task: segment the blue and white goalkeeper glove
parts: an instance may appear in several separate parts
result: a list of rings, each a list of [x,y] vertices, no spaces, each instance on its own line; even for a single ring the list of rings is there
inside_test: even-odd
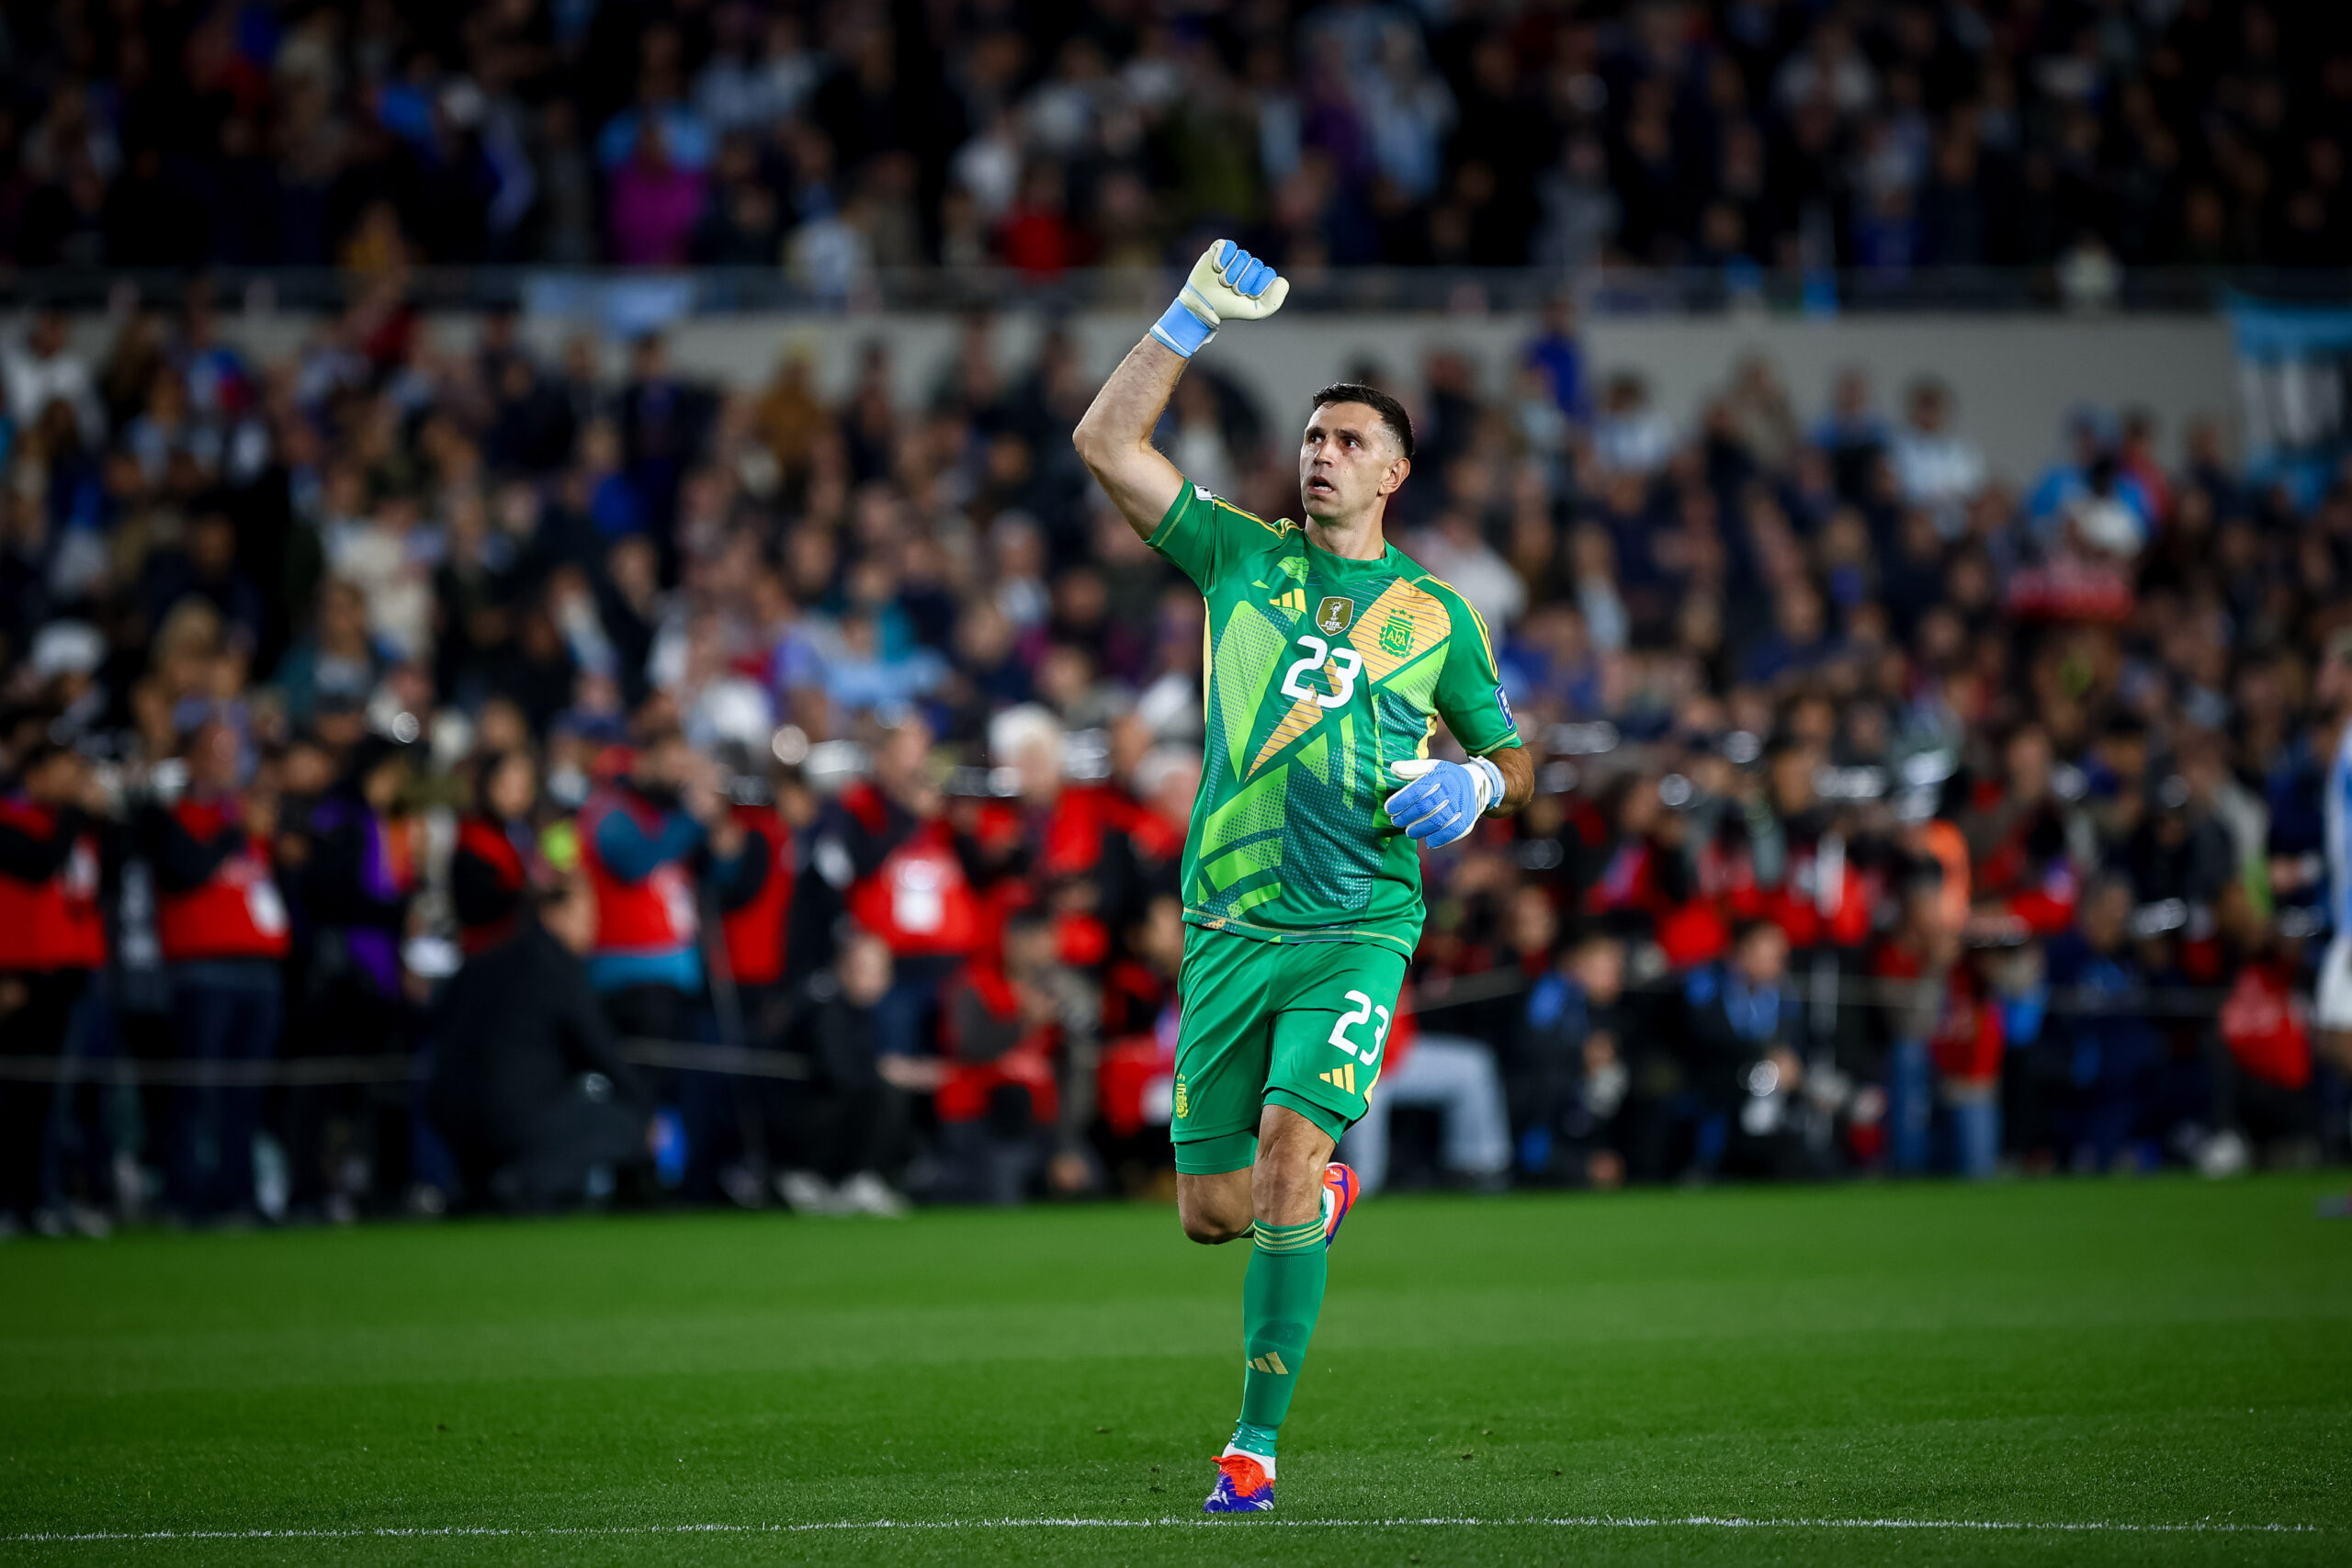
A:
[[[1179,295],[1150,331],[1154,339],[1186,359],[1205,344],[1225,321],[1262,319],[1279,309],[1288,295],[1289,284],[1268,264],[1259,260],[1228,240],[1214,242],[1195,264]]]
[[[1474,758],[1466,764],[1437,760],[1418,760],[1392,763],[1392,772],[1409,782],[1385,802],[1390,819],[1411,839],[1439,848],[1469,835],[1479,818],[1502,797],[1504,785],[1498,766],[1486,758]]]

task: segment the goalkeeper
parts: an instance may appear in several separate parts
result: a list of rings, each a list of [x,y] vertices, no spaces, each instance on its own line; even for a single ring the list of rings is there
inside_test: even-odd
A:
[[[1271,316],[1289,291],[1272,267],[1222,240],[1202,255],[1177,299],[1106,381],[1073,435],[1079,454],[1137,534],[1196,581],[1208,607],[1204,772],[1181,868],[1186,934],[1171,1126],[1182,1228],[1196,1242],[1253,1241],[1243,1290],[1244,1386],[1240,1416],[1205,1507],[1213,1514],[1272,1509],[1277,1439],[1324,1296],[1328,1248],[1356,1193],[1353,1174],[1331,1159],[1338,1139],[1364,1112],[1423,914],[1418,852],[1465,838],[1482,816],[1511,813],[1530,797],[1533,773],[1498,678],[1486,626],[1461,595],[1391,547],[1383,536],[1385,507],[1411,471],[1414,434],[1403,407],[1372,387],[1336,384],[1315,396],[1297,454],[1302,522],[1261,520],[1188,481],[1148,441],[1187,363],[1225,324]],[[1432,761],[1430,742],[1441,717],[1471,760]]]

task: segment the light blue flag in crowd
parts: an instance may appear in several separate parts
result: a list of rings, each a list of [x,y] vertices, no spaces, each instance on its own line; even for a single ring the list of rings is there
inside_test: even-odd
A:
[[[2352,378],[2352,308],[2274,305],[2242,298],[2233,299],[2228,310],[2236,340],[2246,471],[2257,480],[2286,479],[2301,503],[2310,505],[2324,489],[2336,465],[2352,447],[2352,396],[2347,396],[2347,378]]]

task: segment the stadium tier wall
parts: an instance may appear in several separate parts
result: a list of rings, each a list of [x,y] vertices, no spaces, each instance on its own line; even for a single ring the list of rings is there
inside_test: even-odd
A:
[[[2191,420],[2209,417],[2235,431],[2238,378],[2230,325],[2218,314],[2081,318],[2021,311],[1815,318],[1732,314],[1589,318],[1581,327],[1594,389],[1618,368],[1641,372],[1659,410],[1686,430],[1746,355],[1769,356],[1806,419],[1825,408],[1832,378],[1848,366],[1870,372],[1882,412],[1894,414],[1903,385],[1931,374],[1954,389],[1960,426],[1981,446],[1996,473],[2022,483],[2055,457],[2068,413],[2080,405],[2146,407],[2159,418],[2168,461]],[[1532,313],[1499,312],[1475,316],[1297,313],[1220,335],[1208,361],[1257,394],[1267,415],[1301,408],[1314,389],[1368,361],[1416,389],[1425,355],[1442,346],[1470,356],[1488,394],[1502,390],[1516,355],[1538,328]],[[678,368],[739,389],[763,385],[786,354],[809,353],[829,398],[850,390],[865,344],[887,342],[901,405],[922,402],[955,350],[966,318],[954,312],[889,311],[856,314],[748,313],[684,317],[664,329]],[[1106,374],[1148,324],[1142,314],[1092,310],[1064,317],[1095,371]],[[317,324],[310,315],[278,312],[223,318],[222,333],[271,361],[289,353]],[[1053,318],[1040,310],[1008,310],[998,319],[997,349],[1009,372],[1031,364],[1036,337]],[[545,313],[526,318],[524,333],[548,355],[595,321]],[[79,346],[97,361],[113,339],[110,321],[96,313],[78,321]],[[472,318],[454,312],[435,318],[435,330],[456,347],[471,335]],[[604,331],[608,366],[618,374],[625,339]]]

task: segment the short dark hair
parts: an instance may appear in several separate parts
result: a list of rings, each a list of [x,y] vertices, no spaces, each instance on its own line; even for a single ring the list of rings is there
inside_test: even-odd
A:
[[[1316,393],[1311,407],[1316,410],[1330,404],[1351,402],[1363,404],[1372,408],[1396,438],[1405,457],[1409,460],[1414,456],[1415,439],[1410,420],[1402,404],[1394,397],[1372,386],[1352,382],[1329,384]]]

